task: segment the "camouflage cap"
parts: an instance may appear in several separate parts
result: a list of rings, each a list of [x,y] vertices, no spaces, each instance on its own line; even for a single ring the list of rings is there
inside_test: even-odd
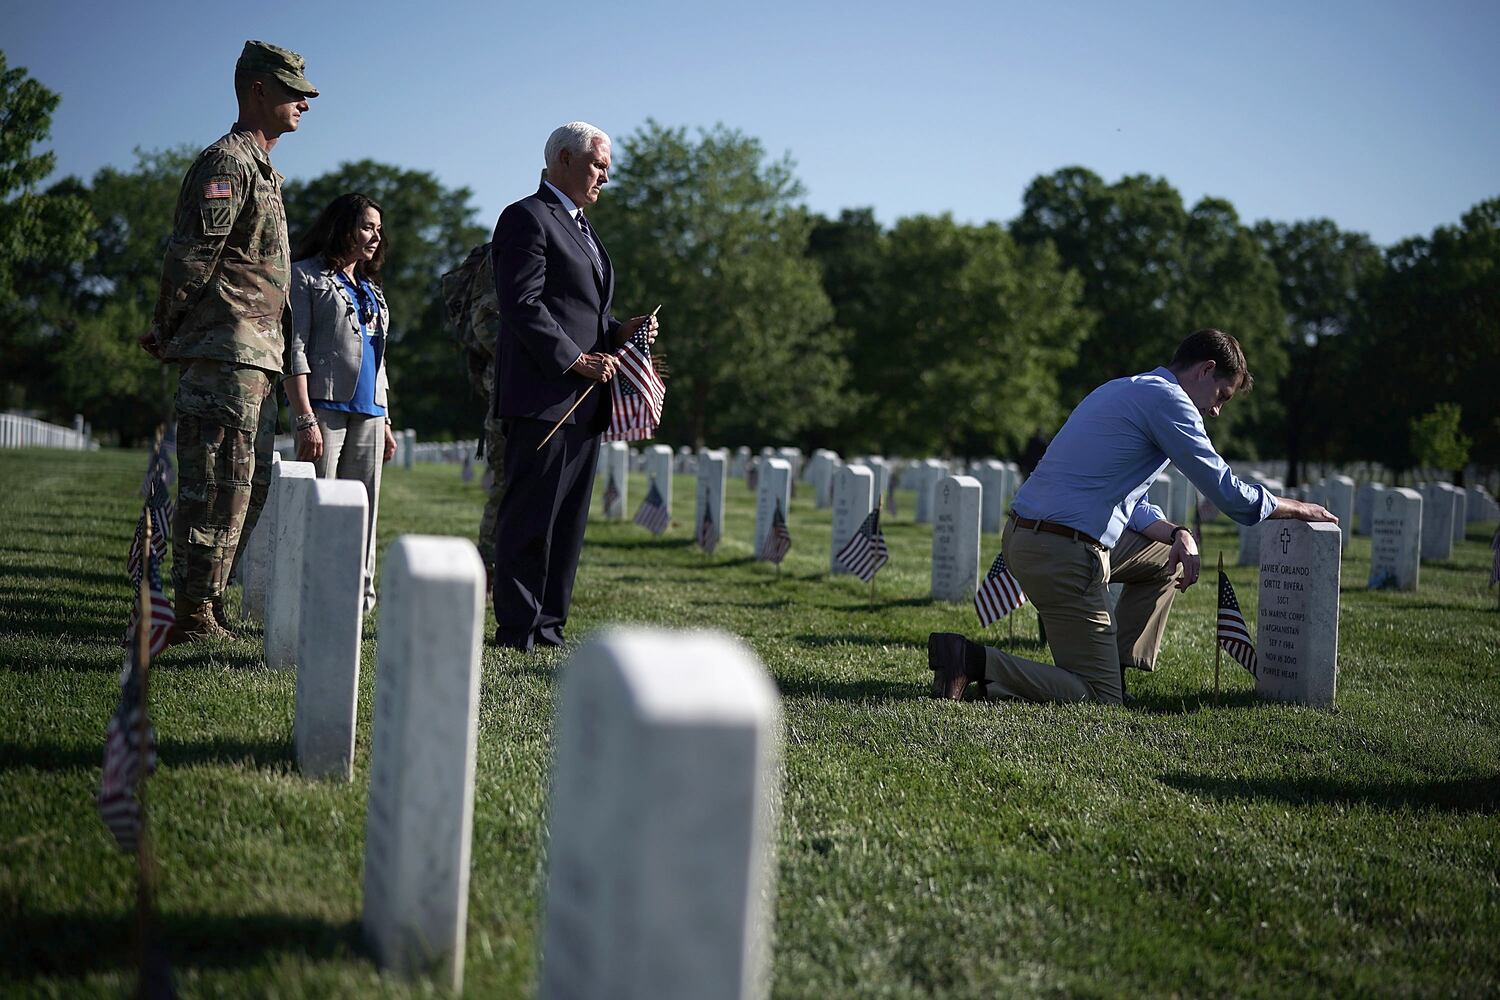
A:
[[[317,97],[319,92],[315,86],[304,77],[305,59],[295,52],[261,41],[248,40],[236,64],[236,71],[269,74],[293,91],[308,97]]]

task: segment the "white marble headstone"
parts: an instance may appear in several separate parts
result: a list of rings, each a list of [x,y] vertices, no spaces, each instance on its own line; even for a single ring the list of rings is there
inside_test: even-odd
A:
[[[619,495],[614,504],[606,505],[603,512],[606,520],[623,520],[626,515],[628,498],[629,456],[627,444],[621,440],[602,444],[602,488],[606,489],[612,475]]]
[[[267,595],[264,637],[264,655],[267,666],[280,669],[293,666],[297,652],[302,608],[301,594],[302,552],[305,534],[306,511],[316,473],[314,463],[284,461],[276,464],[271,489],[275,491],[273,532],[269,538],[270,583]]]
[[[790,495],[792,472],[791,464],[787,460],[779,458],[765,458],[760,461],[758,477],[757,505],[754,541],[754,554],[758,558],[771,525],[776,504],[779,500],[783,517],[790,525]]]
[[[1404,488],[1394,488],[1374,494],[1370,516],[1371,532],[1371,568],[1369,586],[1374,587],[1391,587],[1401,590],[1417,590],[1419,581],[1423,498],[1417,491]]]
[[[704,509],[708,509],[720,538],[724,537],[724,499],[728,476],[729,458],[725,450],[705,449],[698,454],[695,499],[695,507],[693,531],[695,539],[703,520]]]
[[[771,679],[751,651],[736,640],[718,633],[618,630],[580,647],[562,669],[548,820],[547,879],[539,993],[542,999],[610,997],[622,1000],[751,1000],[768,996],[781,733],[779,699]]]
[[[1355,484],[1353,478],[1343,475],[1334,475],[1327,478],[1323,483],[1321,492],[1323,505],[1338,518],[1342,531],[1343,544],[1346,549],[1353,532]]]
[[[1254,525],[1238,525],[1240,543],[1238,557],[1238,565],[1258,565],[1260,556],[1260,533],[1271,522],[1264,521]],[[1260,478],[1246,481],[1257,482],[1275,496],[1285,496],[1285,487],[1280,481],[1272,478]]]
[[[955,602],[972,602],[978,583],[980,569],[980,510],[982,503],[982,488],[978,480],[968,476],[947,476],[940,481],[934,493],[931,578],[931,597],[936,600]]]
[[[854,535],[875,506],[874,472],[863,465],[843,465],[833,473],[833,498],[830,567],[831,575],[848,574],[847,570],[837,560],[837,554]]]
[[[484,617],[484,569],[473,543],[466,539],[409,535],[398,538],[385,555],[379,610],[379,641],[365,853],[362,929],[379,965],[408,977],[431,975],[456,993],[462,989],[468,896],[480,674],[480,648]]]
[[[1008,473],[1001,461],[994,459],[987,459],[978,463],[975,474],[982,488],[981,531],[985,533],[998,533],[1003,530],[1006,495],[1005,487]]]
[[[330,777],[347,782],[352,776],[360,660],[368,499],[364,485],[357,480],[316,479],[308,502],[301,579],[301,601],[309,621],[298,633],[294,744],[299,771],[310,777]]]
[[[1262,522],[1257,639],[1257,692],[1263,699],[1323,707],[1332,706],[1336,696],[1341,544],[1341,531],[1335,524],[1281,519]]]
[[[270,485],[264,505],[244,551],[239,569],[242,592],[241,613],[246,620],[264,621],[271,574],[271,537],[275,531],[274,501],[277,493],[276,482],[280,475],[278,469],[282,460],[279,453],[272,451],[271,456],[271,468]]]
[[[1355,495],[1355,533],[1368,536],[1372,533],[1374,509],[1386,487],[1380,483],[1366,482],[1357,487]]]
[[[1466,536],[1468,517],[1467,509],[1468,503],[1468,495],[1465,490],[1451,484],[1444,483],[1439,486],[1452,495],[1454,508],[1452,541],[1456,544],[1463,542]]]
[[[674,457],[672,449],[668,445],[654,444],[647,449],[644,456],[644,470],[648,483],[654,479],[670,516],[672,509],[672,484]]]
[[[1422,490],[1423,498],[1422,550],[1421,557],[1423,561],[1443,561],[1451,558],[1453,539],[1453,521],[1456,509],[1453,493],[1442,488],[1447,483],[1430,483]]]

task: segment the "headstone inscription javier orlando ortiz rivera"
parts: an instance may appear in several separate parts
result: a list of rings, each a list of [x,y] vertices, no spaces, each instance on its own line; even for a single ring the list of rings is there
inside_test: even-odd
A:
[[[1260,577],[1257,642],[1258,660],[1257,692],[1262,698],[1320,707],[1332,706],[1336,692],[1340,564],[1342,533],[1336,524],[1287,521],[1265,523],[1260,532]]]

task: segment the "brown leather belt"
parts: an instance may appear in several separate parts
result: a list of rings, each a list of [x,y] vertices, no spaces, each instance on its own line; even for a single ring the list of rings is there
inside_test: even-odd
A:
[[[1084,533],[1066,525],[1051,521],[1030,519],[1011,513],[1010,515],[1017,528],[1028,530],[1041,531],[1084,542],[1102,550],[1104,546],[1096,539]]]

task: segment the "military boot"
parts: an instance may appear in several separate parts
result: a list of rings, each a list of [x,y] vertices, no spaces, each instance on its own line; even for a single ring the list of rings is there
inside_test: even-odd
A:
[[[229,637],[228,633],[217,623],[211,601],[189,602],[178,599],[175,610],[176,620],[167,640],[168,647],[182,643],[224,639]]]
[[[214,621],[229,639],[237,639],[238,635],[232,630],[224,606],[226,601],[223,594],[210,601]]]

